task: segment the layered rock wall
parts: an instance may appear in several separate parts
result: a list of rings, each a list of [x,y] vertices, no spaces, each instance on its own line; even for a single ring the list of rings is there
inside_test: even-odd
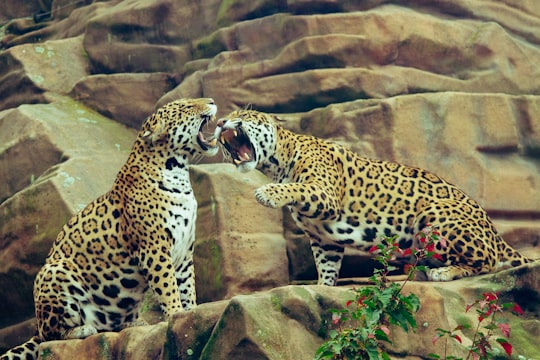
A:
[[[341,142],[362,155],[423,167],[448,179],[484,205],[509,243],[533,257],[540,257],[540,69],[540,8],[534,0],[338,1],[293,0],[289,1],[145,0],[77,1],[62,0],[9,2],[0,11],[0,249],[0,326],[9,326],[32,316],[32,281],[60,227],[71,214],[108,189],[130,149],[137,128],[156,107],[179,97],[214,97],[220,116],[239,108],[248,107],[277,114],[289,129]],[[208,302],[316,278],[305,236],[294,225],[288,213],[259,207],[251,197],[252,189],[268,181],[259,174],[240,175],[229,165],[211,165],[221,160],[219,156],[193,168],[193,184],[200,202],[196,256],[199,302]],[[351,254],[346,257],[342,276],[367,275],[372,270],[366,258]],[[12,327],[0,336],[0,347],[9,347],[32,333],[26,323],[18,336]]]

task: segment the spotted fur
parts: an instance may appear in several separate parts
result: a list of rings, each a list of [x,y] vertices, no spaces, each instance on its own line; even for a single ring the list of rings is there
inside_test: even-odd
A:
[[[110,191],[93,201],[64,225],[35,280],[34,287],[35,312],[37,320],[37,334],[24,344],[12,349],[0,359],[37,359],[38,343],[50,340],[84,338],[101,331],[117,331],[138,322],[139,309],[148,286],[153,290],[166,317],[196,306],[196,297],[192,256],[197,205],[190,182],[188,168],[193,155],[215,155],[218,150],[216,143],[205,140],[201,128],[214,118],[217,109],[212,99],[183,99],[167,104],[147,119],[137,137],[127,161],[120,171]]]
[[[426,275],[429,280],[446,281],[472,275],[494,272],[504,267],[521,265],[529,261],[504,242],[483,208],[461,190],[434,174],[424,170],[395,163],[364,158],[337,144],[310,136],[296,134],[277,124],[273,116],[252,110],[238,110],[218,122],[218,134],[226,158],[233,162],[243,172],[258,169],[274,181],[255,190],[255,197],[260,204],[272,208],[288,206],[295,222],[309,237],[318,272],[318,284],[336,285],[345,247],[350,247],[366,252],[386,236],[398,235],[399,246],[403,249],[419,245],[415,235],[429,224],[439,229],[442,236],[447,239],[448,246],[443,249],[439,243],[436,251],[441,255],[442,262],[433,260]]]

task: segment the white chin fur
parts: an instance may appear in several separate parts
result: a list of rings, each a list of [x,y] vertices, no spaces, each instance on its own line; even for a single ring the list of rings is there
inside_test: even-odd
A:
[[[219,148],[217,145],[216,147],[210,148],[203,153],[207,156],[215,156],[217,153],[219,149]]]
[[[239,172],[245,173],[254,170],[256,167],[256,162],[254,161],[250,161],[248,162],[244,162],[238,165],[237,168]]]

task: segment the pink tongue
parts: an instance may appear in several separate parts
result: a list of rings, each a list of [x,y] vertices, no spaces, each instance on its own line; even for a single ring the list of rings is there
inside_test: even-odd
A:
[[[242,146],[238,148],[238,154],[241,159],[239,160],[243,160],[245,161],[247,160],[243,157],[246,156],[243,154],[247,154],[250,161],[252,158],[252,156],[250,148],[246,145],[242,145]]]

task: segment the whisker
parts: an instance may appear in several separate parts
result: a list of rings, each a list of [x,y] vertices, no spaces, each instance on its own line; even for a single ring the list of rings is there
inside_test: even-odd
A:
[[[204,157],[204,155],[202,154],[196,153],[198,154],[194,154],[191,160],[191,164],[192,164],[196,165],[200,163]]]

